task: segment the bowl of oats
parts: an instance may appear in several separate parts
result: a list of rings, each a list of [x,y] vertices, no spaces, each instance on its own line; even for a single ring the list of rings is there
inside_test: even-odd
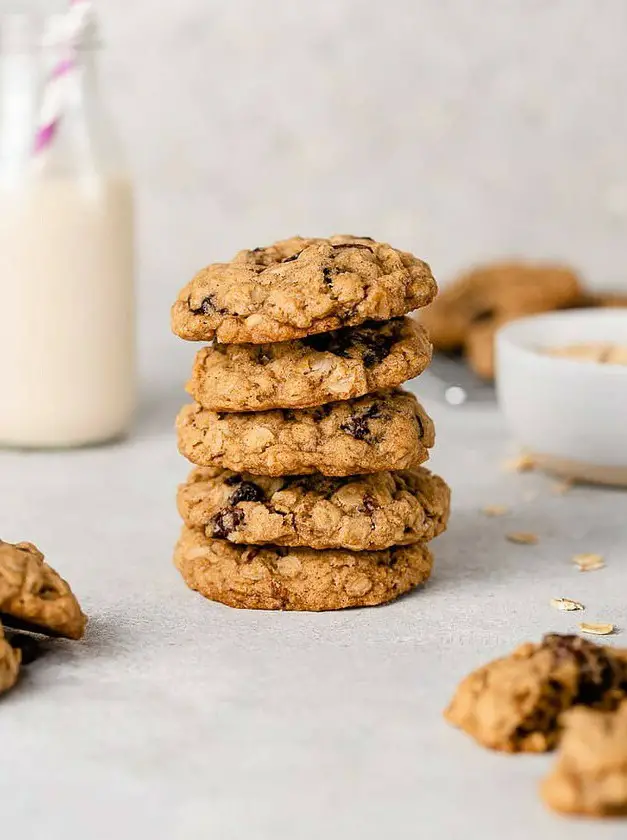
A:
[[[508,324],[499,331],[496,341],[496,380],[498,401],[509,428],[518,442],[539,467],[574,480],[627,486],[627,309],[583,309],[535,315]]]

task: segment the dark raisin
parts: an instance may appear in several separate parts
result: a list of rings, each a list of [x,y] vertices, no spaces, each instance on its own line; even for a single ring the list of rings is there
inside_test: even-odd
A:
[[[225,479],[224,483],[228,486],[234,486],[242,482],[242,478],[240,474],[234,474]]]
[[[365,440],[370,436],[371,432],[369,424],[369,420],[380,417],[381,413],[379,404],[375,403],[367,409],[357,414],[350,416],[347,421],[340,426],[341,429],[358,440]]]
[[[364,497],[362,507],[361,505],[361,510],[366,513],[370,514],[374,512],[378,507],[375,502],[374,498],[370,494],[366,494]]]
[[[283,263],[289,262],[297,260],[300,255],[303,252],[301,251],[293,255],[285,258],[282,260],[282,264]]]
[[[604,700],[606,695],[613,689],[627,690],[627,667],[607,649],[592,643],[576,635],[549,634],[543,638],[543,644],[551,650],[556,661],[573,660],[579,669],[579,682],[577,695],[574,702],[587,705],[593,705]]]
[[[361,355],[364,365],[369,368],[383,361],[390,353],[393,346],[398,340],[402,325],[401,320],[395,319],[384,326],[373,322],[365,324],[358,328],[346,328],[330,332],[307,337],[302,340],[304,344],[319,352],[329,352],[334,355],[346,358],[357,354]]]
[[[318,422],[326,418],[331,414],[332,408],[332,404],[325,404],[315,409],[312,413],[312,417]]]
[[[212,520],[212,536],[219,539],[225,539],[243,523],[245,516],[241,510],[230,508],[224,508],[215,515]]]
[[[331,269],[327,267],[323,267],[323,278],[324,282],[328,287],[332,287],[333,283],[333,273]]]
[[[229,504],[234,506],[241,502],[259,502],[265,500],[265,494],[261,487],[254,483],[247,481],[243,481],[232,494],[229,499]]]
[[[255,254],[260,253],[265,249],[261,247],[257,247],[253,249],[251,253]]]
[[[288,421],[292,421],[295,420],[295,412],[289,409],[284,409],[283,408],[282,413],[284,420]]]
[[[199,308],[192,308],[190,304],[190,311],[194,314],[199,314],[208,315],[216,313],[221,314],[228,314],[228,310],[225,308],[220,308],[215,305],[215,296],[210,294],[203,299]]]
[[[261,552],[261,548],[256,546],[246,546],[243,552],[236,556],[236,563],[241,564],[251,562]]]
[[[355,332],[354,343],[361,348],[364,364],[368,368],[380,363],[389,355],[394,345],[398,340],[401,329],[401,321],[390,322],[390,327],[384,330],[379,325],[366,325]]]
[[[372,247],[361,243],[343,243],[339,244],[335,244],[331,246],[335,249],[343,249],[348,248],[363,249],[372,252]]]

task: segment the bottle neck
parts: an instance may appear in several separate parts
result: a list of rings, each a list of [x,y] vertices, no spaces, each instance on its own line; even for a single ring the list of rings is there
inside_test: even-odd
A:
[[[43,161],[49,166],[64,173],[98,169],[112,165],[112,157],[119,151],[107,115],[103,108],[98,90],[97,54],[95,50],[67,50],[47,48],[20,52],[6,51],[0,58],[0,166],[4,172],[22,172]],[[44,125],[56,121],[54,136],[46,148],[36,154],[36,138]]]
[[[36,17],[20,13],[16,15],[0,15],[0,171],[2,175],[41,170],[43,164],[47,173],[63,174],[111,168],[113,156],[121,153],[99,95],[97,74],[98,38],[97,24],[92,15],[84,19],[68,14]],[[77,4],[75,8],[85,9],[86,4]],[[51,126],[50,139],[43,143]]]

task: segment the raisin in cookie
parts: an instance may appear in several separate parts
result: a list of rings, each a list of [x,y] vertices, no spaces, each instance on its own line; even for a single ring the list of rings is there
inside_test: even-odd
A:
[[[557,761],[552,772],[543,782],[541,788],[541,796],[549,806],[558,812],[596,817],[627,816],[627,700],[614,712],[602,712],[580,707],[567,712],[561,719],[564,730]]]
[[[218,468],[199,468],[192,472],[187,483],[179,487],[178,502],[180,514],[189,527],[202,529],[208,537],[227,539],[235,543],[259,545],[269,543],[285,546],[305,546],[317,549],[344,548],[354,550],[381,550],[391,546],[431,540],[446,528],[450,505],[450,490],[444,481],[423,468],[391,473],[385,472],[357,477],[330,478],[319,475],[291,476],[275,478],[236,473]]]
[[[578,276],[569,268],[557,265],[508,262],[479,267],[445,288],[434,303],[421,313],[420,319],[427,329],[436,350],[464,350],[473,369],[484,378],[494,378],[492,339],[498,327],[521,316],[579,306],[586,300]]]
[[[294,238],[279,242],[269,247],[242,251],[229,263],[211,265],[199,273],[182,291],[172,310],[172,324],[174,333],[187,340],[209,340],[215,338],[224,343],[261,343],[283,341],[364,323],[369,320],[387,320],[428,304],[436,295],[437,287],[428,265],[410,254],[364,237],[334,236],[329,239]]]
[[[428,458],[428,449],[433,446],[435,438],[433,423],[413,395],[399,390],[372,394],[355,400],[327,404],[316,409],[287,410],[233,414],[222,414],[209,411],[195,404],[184,406],[177,419],[179,450],[189,461],[200,466],[218,466],[236,471],[272,476],[315,473],[333,476],[371,473],[417,466]]]
[[[423,328],[410,318],[401,318],[383,322],[372,322],[356,327],[318,334],[300,340],[261,345],[246,344],[236,345],[217,344],[203,348],[197,355],[188,391],[199,404],[211,410],[233,412],[269,410],[276,408],[305,408],[357,397],[375,391],[397,386],[421,373],[431,361],[431,345]]]
[[[445,715],[452,724],[464,730],[484,746],[508,752],[539,752],[551,749],[558,743],[561,733],[560,714],[573,706],[586,705],[602,709],[615,707],[627,693],[627,652],[596,645],[578,636],[551,634],[545,636],[541,644],[525,643],[508,656],[494,661],[470,674],[460,685]]]
[[[45,634],[64,636],[73,639],[82,638],[87,620],[69,586],[53,569],[44,562],[44,557],[35,546],[29,543],[12,544],[0,541],[0,613],[7,626],[28,627]]]
[[[184,528],[175,552],[175,563],[189,587],[209,598],[232,607],[253,609],[318,611],[375,605],[390,601],[424,583],[430,577],[433,559],[427,548],[421,543],[377,552],[336,550],[318,551],[308,548],[296,548],[236,546],[224,540],[207,538],[202,532]]]
[[[7,691],[14,686],[18,678],[21,658],[21,654],[19,650],[14,649],[5,638],[3,629],[0,623],[0,695]]]

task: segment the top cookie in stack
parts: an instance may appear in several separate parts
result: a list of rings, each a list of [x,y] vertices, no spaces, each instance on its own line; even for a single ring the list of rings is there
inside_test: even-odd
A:
[[[325,609],[381,603],[427,579],[432,559],[423,543],[444,529],[448,513],[448,487],[421,467],[434,441],[433,423],[413,396],[396,387],[426,369],[432,350],[423,328],[403,315],[432,301],[438,289],[427,264],[409,254],[365,237],[337,236],[327,239],[292,238],[266,248],[240,252],[231,263],[212,265],[198,274],[182,291],[172,313],[173,331],[184,339],[214,342],[198,352],[188,389],[196,402],[183,408],[177,420],[180,451],[193,463],[208,470],[195,471],[179,493],[179,506],[186,526],[176,551],[176,561],[188,583],[206,596],[235,606],[287,609]],[[311,535],[304,545],[302,533]]]

